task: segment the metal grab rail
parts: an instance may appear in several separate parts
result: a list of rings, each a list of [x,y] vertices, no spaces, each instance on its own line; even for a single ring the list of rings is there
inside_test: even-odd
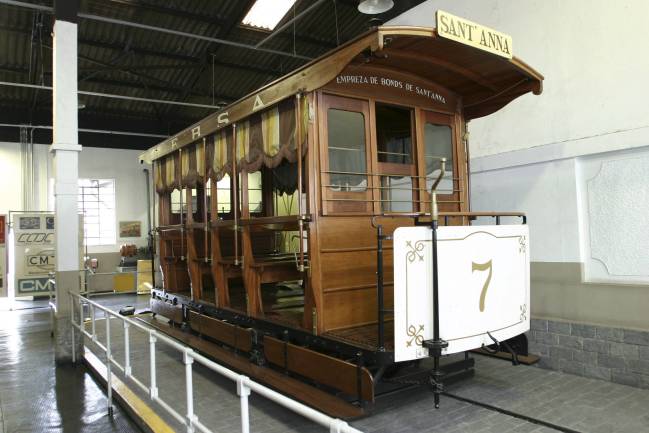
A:
[[[194,411],[194,405],[192,367],[194,361],[235,382],[240,400],[241,433],[250,433],[249,406],[248,398],[253,391],[278,404],[318,424],[329,428],[331,433],[362,433],[344,421],[331,417],[294,400],[229,369],[222,366],[199,354],[189,347],[141,323],[123,316],[77,293],[69,292],[70,298],[72,337],[72,361],[76,364],[75,329],[88,338],[106,354],[107,405],[109,414],[112,414],[112,367],[114,366],[131,382],[149,395],[150,400],[157,403],[180,423],[186,426],[188,432],[200,431],[206,433],[213,432],[208,427],[201,423]],[[158,340],[182,353],[185,373],[187,415],[182,416],[158,395],[155,353]],[[130,361],[130,327],[137,328],[149,335],[150,383],[149,388],[133,376]],[[124,333],[124,365],[120,364],[111,354],[110,318],[118,319],[122,322]],[[104,312],[106,331],[106,344],[102,344],[97,338],[95,316],[96,309]],[[84,306],[88,306],[91,324],[91,332],[86,331]],[[75,310],[79,313],[79,322],[75,321]]]

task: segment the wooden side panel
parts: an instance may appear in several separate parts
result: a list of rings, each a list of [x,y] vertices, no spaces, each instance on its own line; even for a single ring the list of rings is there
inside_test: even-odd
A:
[[[377,294],[376,285],[370,287],[336,291],[324,293],[324,324],[325,332],[335,330],[376,323],[378,319]],[[392,284],[385,284],[384,289],[384,304],[386,309],[391,309],[393,305],[393,288]]]
[[[189,311],[189,322],[191,329],[201,334],[215,339],[230,346],[249,353],[252,349],[252,331],[200,314],[193,311]]]
[[[339,390],[351,396],[358,396],[358,367],[354,364],[332,357],[270,337],[264,336],[264,353],[267,360],[276,365],[325,385]],[[374,401],[373,381],[372,376],[366,368],[361,368],[361,396],[364,401]]]
[[[150,307],[152,312],[160,315],[170,320],[175,323],[183,323],[183,314],[181,304],[173,305],[167,302],[161,300],[155,299],[151,299]]]
[[[319,259],[321,263],[321,277],[320,284],[323,302],[319,312],[323,318],[321,332],[373,323],[377,322],[377,278],[376,274],[377,252],[376,228],[372,227],[371,217],[321,217],[318,222],[318,231],[320,243]],[[393,301],[393,290],[392,241],[384,241],[384,308],[391,309]],[[412,219],[404,218],[379,218],[375,221],[384,226],[384,234],[390,235],[396,227],[412,225]]]

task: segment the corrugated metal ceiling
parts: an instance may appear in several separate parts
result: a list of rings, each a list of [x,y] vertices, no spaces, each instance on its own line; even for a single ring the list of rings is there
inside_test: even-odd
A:
[[[303,64],[307,60],[260,51],[256,51],[200,40],[109,23],[80,19],[78,31],[78,64],[79,90],[203,104],[230,102]],[[270,34],[241,26],[240,21],[255,0],[81,0],[80,12],[254,45]],[[52,14],[25,8],[0,4],[0,81],[51,85]],[[213,111],[208,109],[89,96],[79,96],[84,107],[79,114],[81,128],[113,129],[162,134],[172,134]],[[356,0],[330,0],[323,3],[262,47],[314,58],[367,30],[369,16],[358,13]],[[51,91],[0,86],[0,123],[51,124]],[[84,137],[94,142],[84,144],[146,148],[152,144],[151,140],[134,141],[123,138],[118,142],[100,137]],[[421,0],[402,0],[382,18],[387,19],[421,2]],[[280,25],[313,4],[313,0],[299,0]],[[51,0],[31,1],[51,7]],[[19,135],[17,131],[1,130],[6,134]]]

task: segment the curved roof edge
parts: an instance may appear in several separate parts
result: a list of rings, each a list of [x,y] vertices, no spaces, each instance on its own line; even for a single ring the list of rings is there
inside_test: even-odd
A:
[[[462,45],[439,37],[435,28],[402,26],[381,26],[367,32],[299,68],[292,72],[269,83],[163,141],[140,155],[140,160],[148,163],[205,137],[250,115],[297,93],[313,91],[324,86],[336,77],[358,55],[368,50],[375,52],[384,50],[384,43],[397,36],[436,39],[452,47]],[[506,59],[483,51],[485,56],[504,62],[504,68],[526,78],[509,88],[494,91],[480,100],[474,101],[465,109],[465,117],[470,118],[480,117],[494,112],[517,97],[530,91],[536,94],[541,94],[543,76],[518,58]],[[482,52],[476,48],[461,46],[465,49]]]

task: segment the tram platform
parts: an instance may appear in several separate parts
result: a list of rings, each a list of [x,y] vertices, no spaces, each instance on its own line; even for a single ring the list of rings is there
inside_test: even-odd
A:
[[[649,432],[649,390],[636,388],[523,365],[515,367],[505,361],[473,354],[476,361],[475,376],[448,387],[438,410],[434,410],[432,393],[426,388],[412,389],[378,398],[371,415],[349,422],[352,426],[364,432],[380,433],[405,432],[551,432],[558,431],[598,433],[617,432]],[[90,378],[86,369],[80,366],[61,370],[54,367],[52,342],[49,336],[48,309],[41,308],[24,312],[2,312],[3,316],[12,318],[0,322],[0,420],[1,432],[30,431],[91,431],[95,432],[138,431],[137,425],[117,405],[113,419],[107,417],[103,387]],[[194,409],[202,423],[217,431],[239,431],[239,400],[234,383],[194,364]],[[327,430],[253,393],[250,398],[251,432],[323,432]],[[159,395],[180,413],[185,412],[184,367],[179,353],[160,344],[156,359]],[[148,347],[145,334],[131,331],[131,354],[133,374],[148,385]],[[149,298],[128,295],[92,299],[117,310],[120,305],[144,306]],[[116,320],[111,329],[114,346],[113,357],[124,357],[120,344],[121,328]],[[176,431],[185,431],[175,420],[151,403],[151,407]],[[103,338],[103,326],[97,326],[99,341]],[[103,354],[96,350],[97,357],[103,360]]]

